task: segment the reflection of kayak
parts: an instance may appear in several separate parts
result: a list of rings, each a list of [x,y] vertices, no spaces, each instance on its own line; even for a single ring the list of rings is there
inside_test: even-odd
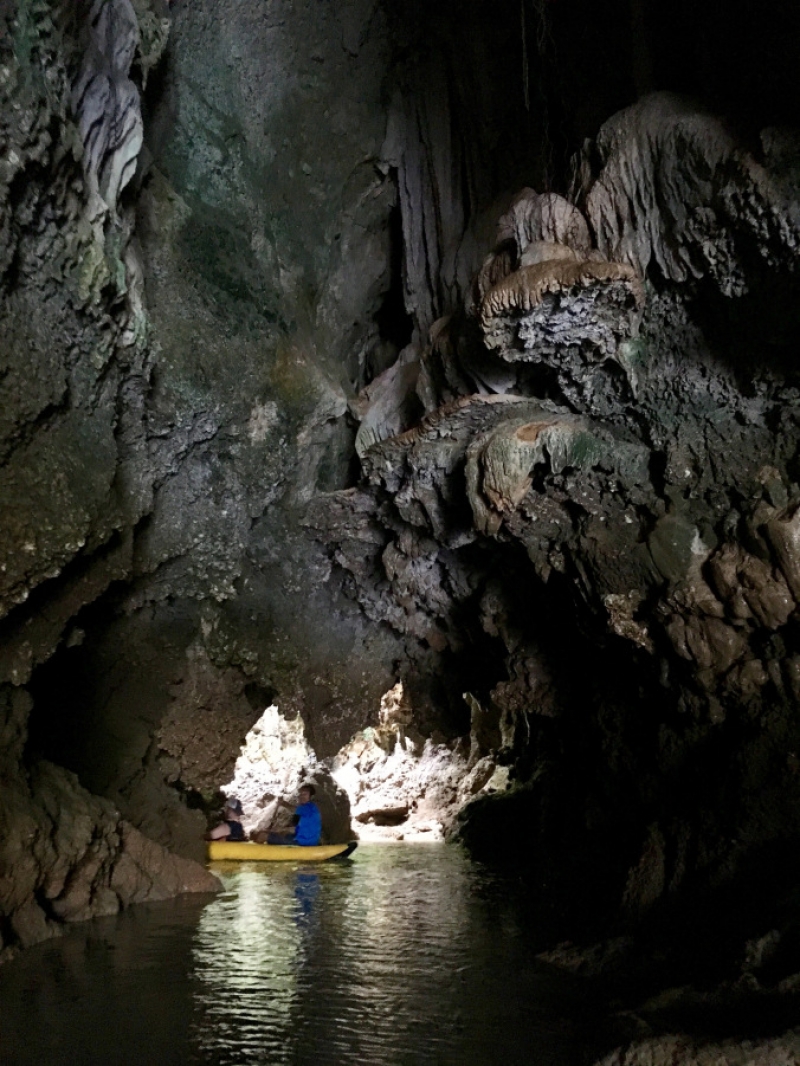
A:
[[[209,841],[207,847],[208,861],[322,861],[338,857],[347,857],[354,851],[357,845],[356,841],[340,844],[311,846],[262,844],[246,841]]]

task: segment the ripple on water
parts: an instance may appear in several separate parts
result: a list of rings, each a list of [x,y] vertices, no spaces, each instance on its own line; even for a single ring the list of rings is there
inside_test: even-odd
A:
[[[505,884],[471,865],[457,850],[443,845],[364,845],[349,862],[321,864],[217,864],[225,890],[210,901],[186,900],[135,908],[119,918],[78,927],[58,941],[36,947],[0,971],[0,1062],[13,1066],[69,1063],[78,1066],[144,1066],[169,1063],[214,1066],[351,1064],[361,1066],[535,1064],[565,1066],[584,1061],[575,1020],[581,1008],[569,986],[534,960],[519,902]]]

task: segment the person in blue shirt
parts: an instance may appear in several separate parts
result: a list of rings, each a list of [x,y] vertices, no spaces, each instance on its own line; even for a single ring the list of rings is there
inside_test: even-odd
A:
[[[316,790],[312,784],[302,784],[298,790],[299,804],[295,806],[282,798],[278,800],[278,805],[294,811],[294,827],[287,831],[279,833],[269,832],[267,842],[271,844],[295,844],[301,846],[314,846],[320,844],[322,827],[320,810],[313,800]]]

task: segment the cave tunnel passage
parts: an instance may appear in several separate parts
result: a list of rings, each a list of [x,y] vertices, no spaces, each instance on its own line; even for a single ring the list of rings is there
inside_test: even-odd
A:
[[[135,104],[160,27],[148,21],[129,83],[97,38],[86,45],[87,87],[124,84],[77,121],[110,156],[82,174],[69,107],[89,27],[50,25],[51,5],[25,5],[25,33],[0,35],[28,74],[55,58],[39,89],[31,77],[0,115],[19,165],[7,193],[9,252],[0,251],[0,288],[12,413],[3,417],[2,476],[17,494],[8,542],[23,564],[0,571],[22,622],[13,653],[37,630],[26,753],[8,761],[8,793],[53,844],[52,793],[35,789],[42,758],[65,767],[174,857],[204,860],[204,819],[226,785],[241,793],[254,817],[267,785],[233,765],[239,747],[293,735],[297,756],[267,786],[279,790],[314,769],[332,801],[344,787],[356,826],[392,840],[441,840],[454,819],[473,859],[510,863],[520,909],[471,912],[488,869],[444,848],[441,882],[406,848],[366,865],[362,911],[346,907],[351,868],[318,879],[340,906],[326,916],[326,933],[378,934],[372,1014],[398,1037],[383,978],[410,958],[435,960],[447,1038],[464,1030],[457,997],[499,945],[495,990],[537,992],[527,961],[544,913],[552,936],[581,942],[569,963],[602,970],[626,1004],[669,987],[673,1005],[693,979],[796,996],[800,966],[796,855],[800,838],[797,595],[797,284],[791,259],[799,157],[789,137],[760,130],[800,120],[800,8],[789,0],[714,8],[653,0],[406,0],[335,4],[147,0],[123,8],[172,18],[171,37],[143,97],[147,141],[138,173],[101,219],[95,186],[134,162]],[[734,247],[750,291],[732,298],[737,278],[646,279],[648,320],[674,373],[675,418],[613,367],[584,394],[546,357],[495,381],[618,431],[627,444],[653,441],[648,474],[635,483],[619,541],[542,469],[530,472],[543,513],[517,508],[496,535],[476,531],[463,484],[444,486],[462,501],[464,569],[432,590],[423,566],[393,601],[379,555],[398,528],[406,458],[362,478],[355,449],[357,392],[380,376],[411,341],[426,345],[428,319],[470,313],[461,305],[512,197],[525,187],[568,192],[574,155],[608,120],[652,90],[675,90],[724,118],[724,127],[693,111],[700,139],[736,139],[731,175],[747,155],[785,199],[758,233],[737,178],[693,214],[695,249],[664,231],[686,264],[708,236],[712,251]],[[325,939],[313,936],[314,890],[279,876],[259,883],[289,890],[267,899],[246,882],[236,949],[211,950],[210,1006],[249,950],[270,956],[272,906],[288,945],[263,1015],[279,1012],[289,1041],[297,1034],[296,998]],[[49,934],[59,906],[40,891],[56,865],[78,881],[89,864],[54,847],[23,903],[0,885],[0,957]],[[297,530],[310,499],[356,503],[348,541],[359,595],[347,601],[331,547]],[[122,850],[117,816],[74,789],[75,809],[92,810],[102,848]],[[471,388],[467,343],[441,371],[445,402]],[[441,1021],[429,1015],[424,972],[402,1018],[428,1038]],[[109,866],[87,889],[86,917],[109,905]],[[721,1021],[718,1032],[770,1032],[791,1020],[774,1020]],[[671,1022],[653,1001],[632,1018],[638,1034]],[[472,1031],[480,1064],[491,1061],[494,1018]],[[68,622],[54,654],[49,619],[94,595]],[[328,959],[319,956],[313,1019],[326,1009]],[[669,212],[660,187],[647,223],[655,234]],[[613,618],[605,591],[634,600],[641,605]],[[104,569],[101,546],[118,535],[121,563]],[[365,964],[337,950],[357,990]],[[276,704],[275,733],[253,726]],[[0,707],[28,705],[6,686]],[[223,924],[239,905],[222,894]],[[691,1009],[675,1025],[694,1033]],[[424,410],[443,404],[432,385]],[[436,950],[418,952],[420,930]],[[10,832],[0,859],[20,843]],[[120,586],[100,585],[125,570]]]

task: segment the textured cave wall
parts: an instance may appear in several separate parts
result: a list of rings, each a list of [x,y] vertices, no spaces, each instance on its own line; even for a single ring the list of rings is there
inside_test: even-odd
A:
[[[9,516],[7,584],[22,597],[50,578],[8,622],[7,679],[26,684],[32,667],[57,654],[34,678],[30,751],[68,765],[91,789],[111,798],[142,830],[171,847],[200,858],[204,820],[181,797],[210,798],[230,773],[244,734],[266,704],[276,698],[286,714],[302,713],[319,755],[333,753],[367,717],[391,682],[397,640],[370,628],[351,606],[326,589],[327,556],[301,529],[304,506],[311,494],[349,482],[354,429],[347,402],[372,353],[387,343],[376,321],[392,283],[392,222],[396,192],[379,157],[387,123],[381,102],[388,44],[380,5],[357,2],[320,14],[315,5],[242,5],[223,17],[216,4],[146,8],[98,3],[91,11],[42,4],[41,17],[68,25],[53,51],[66,65],[57,99],[75,198],[87,197],[91,221],[51,218],[40,204],[26,205],[11,222],[46,257],[39,228],[69,246],[81,224],[93,238],[92,289],[73,321],[48,321],[70,292],[49,299],[34,265],[8,272],[8,316],[55,380],[45,397],[24,391],[31,370],[22,356],[6,351],[20,399],[8,408],[11,457],[4,469],[20,503]],[[99,83],[91,101],[77,43],[94,33],[124,70]],[[28,10],[25,4],[9,15],[11,58],[18,63]],[[39,164],[44,198],[54,177],[47,157]],[[35,54],[39,74],[49,78],[54,57]],[[126,187],[124,208],[106,186],[113,180]],[[170,42],[161,65],[145,85],[169,32]],[[105,145],[103,123],[125,144]],[[83,352],[74,339],[79,325],[86,337]]]
[[[361,457],[365,478],[357,490],[318,501],[317,520],[368,613],[420,641],[414,669],[423,689],[444,675],[470,689],[503,741],[495,751],[519,787],[503,797],[483,798],[465,813],[461,835],[479,855],[518,854],[514,843],[526,839],[534,868],[580,916],[636,920],[660,900],[767,868],[779,882],[783,852],[798,842],[796,536],[800,490],[797,483],[796,266],[800,216],[797,133],[763,129],[758,147],[694,103],[659,93],[612,117],[577,158],[572,196],[586,217],[561,198],[524,190],[498,223],[495,243],[462,310],[437,322],[419,356],[417,375],[386,377],[382,399],[373,385],[374,411],[406,410],[401,392],[412,388],[429,413],[424,420],[375,430]]]
[[[27,743],[32,702],[25,685],[65,638],[74,616],[132,570],[134,527],[152,504],[152,483],[141,474],[147,458],[142,410],[150,372],[130,187],[142,141],[139,89],[162,50],[168,28],[160,5],[118,3],[85,5],[7,4],[0,11],[0,51],[2,55],[2,231],[0,237],[0,325],[3,390],[2,453],[2,700],[3,737],[0,812],[3,845],[0,860],[0,949],[3,953],[55,933],[58,922],[112,913],[127,903],[186,890],[213,890],[216,881],[195,865],[171,858],[161,846],[142,837],[113,804],[89,795],[64,768],[28,758]]]
[[[580,222],[553,201],[522,194],[485,246],[490,254],[461,312],[450,306],[397,376],[372,386],[362,451],[365,479],[355,494],[319,502],[319,522],[368,613],[420,641],[409,668],[419,688],[432,692],[443,677],[453,703],[469,688],[495,723],[495,750],[524,787],[468,811],[462,834],[479,854],[510,852],[521,837],[529,840],[534,866],[579,913],[637,919],[655,903],[699,883],[718,884],[762,868],[780,882],[784,851],[795,847],[798,835],[795,544],[797,489],[796,349],[798,182],[796,12],[778,3],[754,22],[741,7],[731,12],[735,49],[711,12],[646,4],[555,4],[537,6],[544,17],[527,53],[537,55],[543,181],[558,181],[586,215]],[[679,90],[691,97],[659,96],[607,122],[607,115],[651,89]],[[618,261],[638,279],[626,293],[623,271],[603,290],[601,261]],[[430,414],[421,425],[406,397],[410,390]]]
[[[251,3],[223,16],[216,5],[172,5],[171,45],[148,98],[147,170],[139,194],[137,224],[154,360],[147,410],[155,490],[152,511],[136,533],[134,582],[117,598],[101,639],[75,651],[59,669],[76,670],[89,684],[74,768],[116,796],[154,833],[153,800],[162,794],[162,834],[173,846],[200,849],[196,822],[175,831],[176,794],[170,786],[210,797],[229,776],[246,729],[273,698],[287,714],[302,712],[321,755],[337,749],[391,682],[392,640],[369,632],[353,610],[340,609],[325,587],[328,565],[324,553],[306,542],[300,525],[306,498],[320,488],[347,484],[353,431],[347,404],[349,381],[381,338],[373,321],[390,283],[390,226],[395,188],[375,166],[385,129],[379,101],[386,46],[376,5],[348,4],[321,20],[311,5],[277,5],[268,12]],[[119,749],[117,768],[97,733],[129,732],[131,716],[145,720],[135,745]],[[199,765],[192,745],[214,750]]]
[[[199,858],[203,806],[229,774],[245,731],[269,702],[302,716],[316,754],[328,757],[377,714],[381,694],[402,679],[417,730],[505,764],[517,788],[469,813],[462,833],[478,851],[507,832],[531,838],[531,857],[581,908],[633,916],[698,875],[720,880],[753,859],[762,845],[797,839],[797,427],[796,140],[776,127],[797,122],[791,12],[779,5],[736,38],[748,62],[736,62],[707,14],[681,3],[670,18],[652,2],[541,2],[409,4],[218,3],[39,2],[0,5],[3,92],[0,244],[2,580],[1,668],[6,811],[57,809],[52,796],[84,796],[38,768],[41,757],[78,772],[81,784],[113,806],[91,808],[106,851],[89,881],[103,910],[125,819],[160,844]],[[47,848],[30,888],[46,921],[64,884],[49,879]],[[606,122],[649,89],[680,90],[701,102],[666,97]],[[6,923],[2,935],[28,941],[47,928],[35,915],[23,936]],[[573,203],[518,193],[529,186],[569,193]],[[42,840],[57,823],[36,815]]]
[[[372,624],[332,580],[327,550],[304,527],[307,504],[317,494],[354,483],[357,391],[396,357],[398,349],[467,286],[481,250],[468,230],[536,148],[507,153],[521,101],[505,99],[505,52],[514,45],[514,24],[476,35],[481,5],[472,5],[452,41],[446,16],[410,18],[366,0],[322,10],[311,4],[238,4],[232,13],[190,4],[98,2],[88,7],[68,3],[8,4],[3,9],[8,142],[4,223],[4,564],[3,679],[33,694],[26,762],[44,756],[68,767],[152,837],[186,854],[200,857],[201,806],[228,776],[246,729],[270,700],[303,717],[317,755],[331,755],[376,713],[406,654],[403,636]],[[428,731],[436,727],[444,694],[418,686],[417,704]],[[427,245],[431,256],[412,264],[417,245]],[[498,161],[489,174],[483,163],[490,150]]]
[[[116,275],[129,294],[117,313],[135,314],[136,373],[120,374],[116,400],[105,408],[128,465],[109,455],[106,475],[136,508],[117,522],[116,540],[80,554],[94,576],[84,593],[43,588],[35,612],[63,599],[59,617],[47,616],[48,645],[31,653],[21,616],[9,620],[10,656],[35,656],[30,750],[74,769],[89,788],[112,799],[135,824],[169,847],[200,857],[201,807],[228,777],[247,728],[269,701],[302,718],[317,755],[328,757],[377,714],[380,696],[405,672],[426,729],[462,733],[469,716],[442,681],[433,692],[397,666],[408,658],[403,636],[364,617],[332,576],[328,552],[305,528],[307,504],[318,494],[352,484],[359,468],[352,448],[361,411],[356,392],[397,356],[397,351],[466,289],[483,250],[474,233],[492,217],[488,207],[536,159],[535,139],[522,148],[516,132],[523,101],[508,91],[507,53],[518,49],[515,21],[500,19],[483,35],[481,4],[470,5],[451,35],[452,13],[412,13],[356,0],[328,11],[309,4],[238,4],[233,12],[176,3],[167,8],[136,9],[140,38],[151,48],[120,96],[100,97],[92,116],[100,123],[111,99],[134,136],[125,146],[125,262]],[[120,26],[136,31],[128,14],[103,28],[111,49]],[[18,559],[26,559],[18,537],[7,541]],[[87,32],[76,15],[74,33]]]

